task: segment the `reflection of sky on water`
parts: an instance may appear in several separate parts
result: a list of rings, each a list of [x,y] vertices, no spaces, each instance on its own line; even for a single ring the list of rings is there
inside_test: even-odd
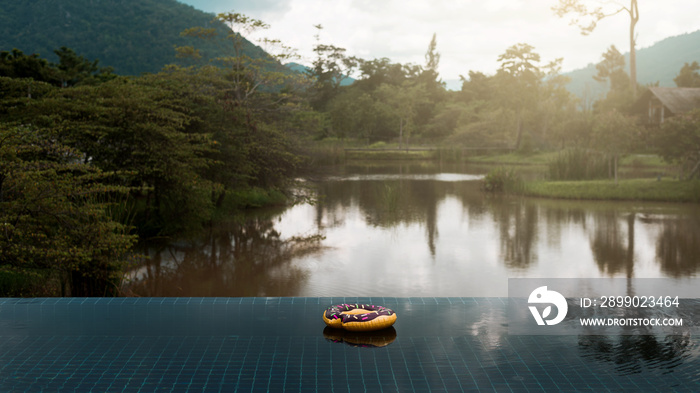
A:
[[[360,174],[341,176],[331,176],[324,179],[327,181],[381,181],[404,180],[429,180],[445,182],[471,181],[484,179],[484,175],[479,175],[455,173],[437,173],[433,174]]]
[[[341,175],[313,182],[320,197],[317,203],[250,211],[246,220],[211,228],[193,238],[148,247],[149,260],[131,276],[136,278],[130,289],[143,296],[461,296],[490,297],[507,296],[507,279],[523,277],[580,278],[615,277],[671,277],[684,286],[700,269],[700,206],[689,204],[647,204],[620,202],[569,201],[511,197],[488,194],[481,190],[481,183],[464,168],[436,167],[417,164],[393,166],[379,163],[379,167],[342,167]]]
[[[339,374],[326,369],[310,374],[338,376],[351,367],[363,369],[364,376],[394,375],[398,391],[427,387],[449,391],[464,389],[563,390],[698,390],[700,349],[697,339],[687,335],[587,336],[528,336],[511,334],[505,308],[509,277],[580,278],[619,277],[626,285],[625,277],[672,277],[678,285],[692,285],[700,265],[700,209],[693,205],[609,203],[500,197],[482,193],[477,176],[456,174],[448,169],[437,175],[433,168],[405,166],[393,171],[386,168],[353,168],[346,174],[315,183],[322,198],[314,205],[303,204],[251,216],[251,222],[218,228],[190,242],[172,243],[155,252],[137,294],[151,296],[300,296],[309,298],[241,298],[246,302],[264,302],[265,312],[239,316],[234,327],[249,327],[252,334],[274,337],[271,347],[309,355],[309,363],[326,366],[335,364],[343,371]],[[368,350],[326,341],[321,334],[320,309],[341,302],[341,296],[370,296],[397,311],[396,336],[389,346]],[[314,350],[308,350],[311,331],[315,333]],[[317,235],[325,236],[321,241],[302,240]],[[690,319],[698,313],[691,310],[682,316]],[[334,296],[318,303],[318,296]],[[238,311],[253,312],[247,305]],[[450,295],[475,298],[445,298]]]
[[[512,277],[625,277],[629,274],[635,277],[667,277],[657,258],[657,240],[662,230],[658,221],[646,222],[644,218],[654,216],[670,221],[679,217],[674,207],[666,207],[673,214],[655,213],[660,209],[655,205],[603,204],[592,202],[566,202],[560,207],[553,201],[530,199],[489,200],[474,186],[442,189],[440,184],[452,181],[460,185],[460,180],[445,180],[439,175],[357,175],[331,179],[334,184],[342,184],[342,190],[326,196],[318,206],[298,205],[284,212],[275,226],[283,236],[320,231],[325,237],[326,251],[294,260],[293,264],[309,273],[300,296],[507,296],[507,278]],[[377,180],[388,179],[398,184],[403,194],[417,184],[434,198],[434,211],[428,206],[400,205],[396,214],[387,214],[367,204],[367,190]]]

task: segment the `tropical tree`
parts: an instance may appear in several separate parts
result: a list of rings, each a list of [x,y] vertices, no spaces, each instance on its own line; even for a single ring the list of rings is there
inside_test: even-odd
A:
[[[602,56],[602,61],[596,65],[597,73],[593,78],[599,82],[608,83],[609,89],[605,99],[594,104],[594,109],[599,111],[604,110],[623,110],[633,103],[633,92],[631,86],[631,81],[624,69],[625,65],[625,61],[624,57],[613,44],[611,46]]]
[[[500,96],[500,100],[507,106],[514,108],[516,119],[516,140],[514,145],[516,149],[520,148],[523,134],[523,113],[526,109],[530,109],[537,103],[539,87],[543,74],[539,67],[540,55],[534,52],[534,47],[527,44],[521,43],[510,47],[497,58],[501,65],[495,80]]]
[[[422,73],[421,78],[427,83],[436,84],[438,85],[442,83],[438,79],[439,74],[438,69],[441,55],[437,50],[437,44],[436,33],[434,33],[432,37],[425,55],[425,61],[426,59],[425,67]]]
[[[95,86],[83,86],[57,90],[39,99],[30,100],[23,106],[9,110],[5,120],[21,124],[30,124],[45,133],[56,133],[57,141],[78,151],[81,162],[104,171],[120,173],[118,184],[137,188],[142,191],[132,193],[145,208],[137,218],[141,223],[141,231],[169,233],[206,220],[211,209],[210,200],[213,184],[202,177],[213,161],[207,156],[215,147],[215,142],[207,135],[188,128],[193,121],[191,102],[156,84],[150,76],[140,80],[120,78]]]
[[[594,118],[593,129],[592,128],[594,146],[608,155],[611,159],[611,169],[616,184],[618,179],[618,164],[620,156],[629,152],[638,133],[638,129],[634,119],[617,111],[613,110],[598,115]]]
[[[253,50],[245,37],[269,28],[269,24],[236,12],[218,13],[212,22],[225,24],[229,30],[225,37],[220,37],[216,28],[193,27],[182,31],[181,36],[207,40],[214,40],[218,42],[226,56],[221,56],[214,59],[214,63],[227,71],[226,78],[229,82],[226,101],[235,106],[240,106],[248,111],[259,112],[270,108],[289,96],[281,93],[280,88],[292,82],[298,82],[294,74],[285,68],[280,62],[289,60],[297,56],[291,48],[285,46],[278,40],[263,38],[258,42],[268,50],[268,53],[259,48]],[[193,46],[176,47],[178,58],[200,58],[202,54]],[[275,92],[273,100],[270,96],[271,92]]]
[[[361,88],[365,91],[370,92],[379,88],[383,84],[387,84],[397,86],[402,84],[408,80],[414,80],[418,78],[422,71],[422,67],[418,65],[410,64],[391,63],[391,59],[386,58],[369,60],[357,59],[358,64],[359,78],[353,83],[353,87]]]
[[[30,78],[39,81],[45,82],[56,85],[58,81],[55,69],[51,67],[48,61],[39,57],[37,54],[25,55],[20,49],[14,49],[11,51],[4,51],[0,52],[0,77],[19,78]]]
[[[700,87],[700,74],[697,73],[700,69],[700,65],[696,60],[691,63],[685,63],[676,77],[674,81],[678,87]]]
[[[540,138],[551,145],[556,144],[554,139],[558,136],[561,136],[561,124],[568,121],[577,112],[576,107],[576,101],[566,87],[570,80],[570,78],[561,74],[561,66],[563,59],[559,58],[551,62],[542,68],[545,75],[540,86],[540,98],[538,102],[536,111],[540,126],[535,129],[539,131]]]
[[[15,78],[30,78],[36,81],[46,82],[59,87],[65,87],[83,84],[95,84],[107,81],[116,77],[111,67],[99,67],[99,60],[91,61],[79,55],[69,48],[64,46],[54,52],[59,58],[59,63],[51,63],[35,54],[27,55],[17,49],[0,52],[0,76]]]
[[[386,84],[380,86],[376,93],[377,99],[381,102],[385,104],[391,109],[388,111],[396,120],[398,127],[391,127],[395,129],[398,128],[399,148],[405,143],[407,148],[409,138],[414,130],[416,121],[417,109],[421,103],[425,101],[425,87],[421,84],[413,83],[408,81],[399,86],[395,86]]]
[[[558,0],[558,4],[551,9],[560,17],[568,15],[573,15],[571,19],[571,24],[580,27],[582,35],[588,35],[595,29],[601,20],[624,12],[629,15],[630,21],[629,30],[630,52],[630,76],[632,87],[632,94],[635,98],[637,94],[636,48],[636,36],[635,29],[639,19],[638,0],[629,0],[629,5],[624,5],[614,1],[590,0]]]
[[[90,61],[84,57],[79,55],[69,48],[64,46],[53,52],[59,57],[59,63],[52,66],[57,70],[56,74],[60,81],[61,87],[75,86],[82,84],[95,84],[107,81],[116,78],[117,75],[113,73],[113,67],[99,67],[99,60]]]
[[[42,278],[43,294],[70,296],[114,296],[118,294],[121,275],[135,238],[123,222],[116,221],[110,211],[129,189],[124,187],[106,185],[106,177],[113,176],[92,166],[80,162],[81,153],[57,142],[58,133],[41,131],[29,126],[11,126],[0,123],[0,276],[10,274]],[[0,288],[2,296],[17,296],[19,293],[6,293],[13,288]]]
[[[696,110],[691,112],[674,116],[665,121],[657,131],[654,137],[654,144],[665,160],[680,164],[682,168],[689,170],[689,174],[685,177],[688,179],[695,177],[700,173],[700,111]]]
[[[345,79],[349,77],[358,65],[358,59],[345,55],[347,49],[328,44],[322,44],[320,41],[320,33],[323,28],[321,24],[313,26],[318,30],[316,37],[316,44],[313,50],[317,55],[313,62],[313,66],[309,71],[313,84],[310,90],[310,99],[312,107],[317,110],[324,110],[326,106],[333,98],[339,94],[340,87]]]
[[[475,100],[488,101],[493,98],[493,88],[491,85],[492,77],[488,76],[481,72],[470,70],[468,73],[468,78],[460,74],[460,79],[462,83],[461,92],[459,96],[462,101],[469,102]]]

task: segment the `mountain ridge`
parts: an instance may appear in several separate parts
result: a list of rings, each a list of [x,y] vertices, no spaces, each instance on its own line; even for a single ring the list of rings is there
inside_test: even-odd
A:
[[[678,74],[685,62],[700,61],[700,30],[697,31],[669,37],[663,39],[650,46],[637,50],[637,75],[638,83],[642,85],[649,85],[658,82],[661,87],[676,87],[673,80]],[[593,99],[597,99],[606,94],[609,88],[605,83],[596,82],[592,77],[597,74],[596,63],[590,63],[585,67],[562,74],[571,78],[567,87],[571,92],[579,97],[586,95]],[[629,51],[624,54],[627,69],[629,69]]]
[[[175,46],[194,45],[202,50],[205,60],[226,55],[213,42],[197,41],[179,35],[183,30],[196,26],[216,28],[219,35],[226,35],[231,31],[222,23],[212,21],[215,15],[198,10],[191,6],[172,0],[34,0],[28,1],[0,0],[0,51],[9,51],[16,48],[27,54],[36,54],[50,61],[57,61],[57,56],[52,52],[63,46],[69,47],[79,54],[91,60],[98,59],[101,66],[112,66],[117,74],[134,75],[157,72],[168,64],[188,65],[192,63],[175,58]],[[265,56],[265,51],[246,40],[244,52],[252,57]]]

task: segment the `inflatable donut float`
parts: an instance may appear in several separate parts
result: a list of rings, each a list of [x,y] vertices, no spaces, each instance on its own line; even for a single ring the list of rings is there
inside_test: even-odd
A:
[[[334,343],[344,343],[350,346],[354,347],[375,348],[384,347],[394,342],[397,335],[396,330],[392,327],[376,331],[348,331],[341,329],[333,328],[326,326],[323,331],[323,335],[325,339]]]
[[[332,306],[325,310],[323,314],[323,319],[326,325],[335,328],[341,328],[351,331],[370,331],[383,329],[392,326],[397,318],[393,310],[380,306],[365,304],[341,304]]]

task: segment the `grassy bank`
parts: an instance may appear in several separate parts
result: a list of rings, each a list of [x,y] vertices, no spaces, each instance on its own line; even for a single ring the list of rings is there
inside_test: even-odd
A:
[[[529,154],[514,152],[506,154],[486,155],[470,156],[465,159],[469,162],[494,164],[515,165],[548,165],[551,161],[555,160],[561,151],[543,152]],[[666,162],[658,155],[650,154],[631,154],[622,158],[619,163],[620,167],[647,168],[657,168],[661,169],[672,168],[674,166]]]
[[[232,191],[227,193],[221,206],[214,212],[213,217],[214,221],[219,221],[224,220],[241,212],[247,209],[253,208],[279,206],[285,205],[290,203],[290,198],[278,189],[265,189],[254,187]]]
[[[378,150],[369,149],[365,150],[345,150],[345,158],[349,160],[430,160],[435,158],[436,150],[392,150],[386,149]]]
[[[565,181],[542,181],[526,182],[522,193],[529,196],[570,199],[609,200],[657,201],[666,202],[700,202],[700,181],[680,181],[667,178],[659,180],[653,179],[638,179],[620,180],[617,185],[611,180]]]
[[[469,162],[491,164],[520,165],[546,165],[557,156],[558,152],[551,152],[527,154],[515,152],[511,152],[513,153],[490,155],[468,156],[465,161]]]

